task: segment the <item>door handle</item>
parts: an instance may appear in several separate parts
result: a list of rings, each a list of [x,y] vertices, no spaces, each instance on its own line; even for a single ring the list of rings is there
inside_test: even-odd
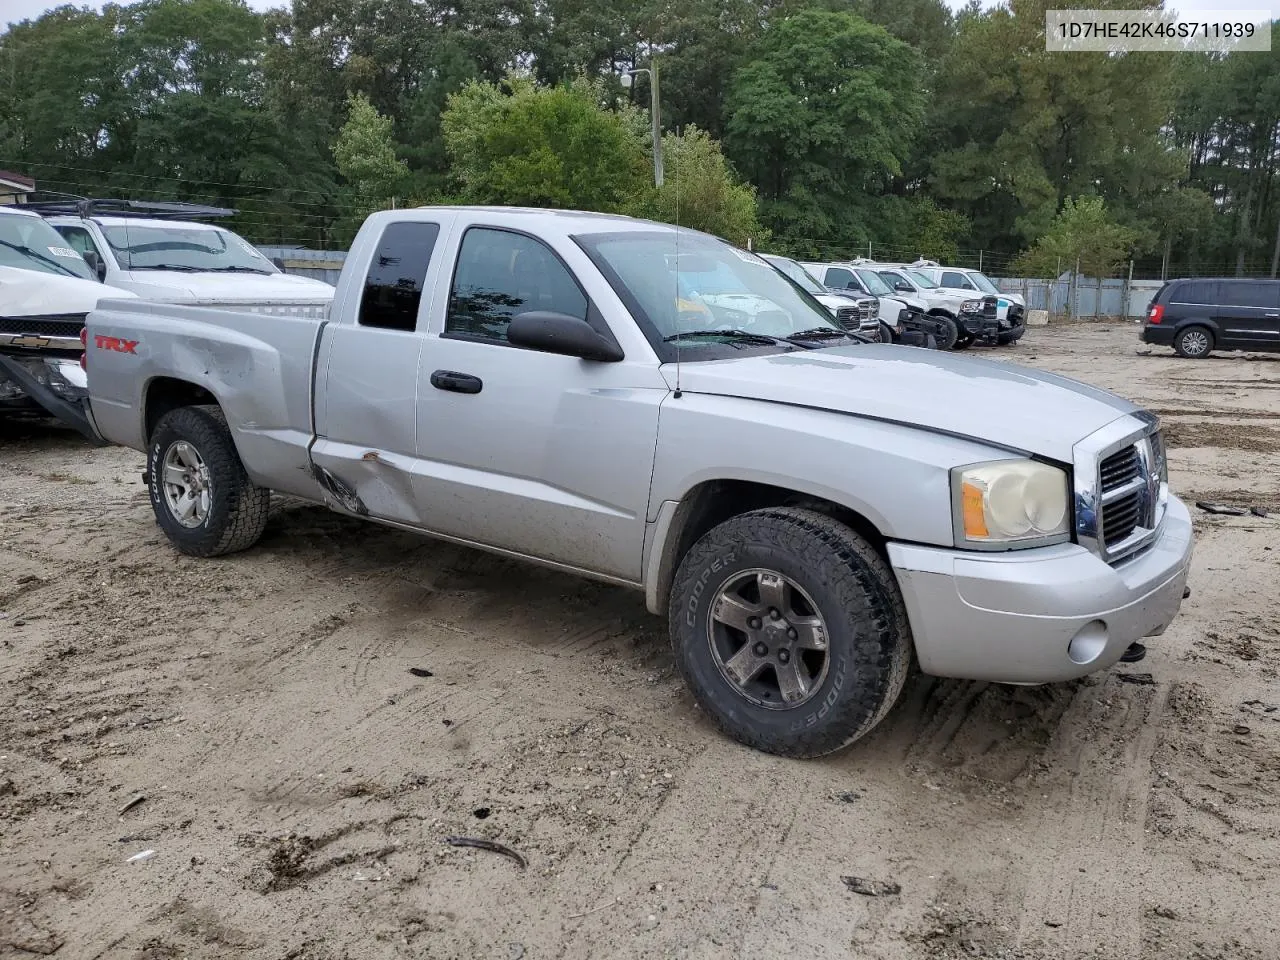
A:
[[[463,373],[445,370],[437,370],[431,374],[430,381],[433,387],[442,390],[467,394],[478,394],[482,389],[483,384],[480,378]]]
[[[1268,318],[1280,318],[1280,313],[1274,312],[1269,312],[1264,315]]]

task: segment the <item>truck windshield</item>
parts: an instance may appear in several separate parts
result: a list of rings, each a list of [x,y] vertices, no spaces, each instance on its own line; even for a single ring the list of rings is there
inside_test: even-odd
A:
[[[925,275],[915,270],[907,270],[906,272],[910,277],[920,287],[926,289],[933,289],[938,288],[938,285]]]
[[[103,226],[103,233],[124,270],[175,270],[187,272],[213,272],[273,274],[278,272],[271,262],[240,236],[225,229],[192,224],[177,224],[169,225],[120,223]]]
[[[824,287],[796,261],[783,257],[766,257],[766,259],[810,294],[823,294],[827,293]]]
[[[1000,294],[999,289],[995,286],[991,280],[981,273],[975,271],[968,274],[969,277],[981,291],[992,294]]]
[[[96,281],[96,277],[81,256],[67,245],[65,240],[52,226],[38,216],[15,214],[0,214],[0,266],[12,267],[39,272]]]
[[[739,354],[743,349],[786,350],[795,348],[785,339],[801,334],[847,339],[833,317],[813,296],[798,288],[760,257],[708,236],[681,233],[678,249],[674,232],[630,232],[586,235],[575,238],[631,310],[664,360],[674,359],[675,345],[691,358],[708,359]]]
[[[894,292],[879,274],[868,268],[855,271],[867,288],[869,293],[874,296],[893,296]]]

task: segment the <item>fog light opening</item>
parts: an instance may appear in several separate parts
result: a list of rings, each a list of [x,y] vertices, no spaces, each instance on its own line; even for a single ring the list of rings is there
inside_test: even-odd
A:
[[[1075,664],[1086,665],[1098,659],[1106,648],[1108,637],[1107,627],[1104,621],[1094,620],[1082,626],[1068,644],[1068,656]]]

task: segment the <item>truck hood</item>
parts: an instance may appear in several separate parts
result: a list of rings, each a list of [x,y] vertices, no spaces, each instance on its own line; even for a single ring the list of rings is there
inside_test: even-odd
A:
[[[679,377],[682,391],[797,405],[884,420],[960,436],[1070,464],[1075,444],[1112,421],[1141,409],[1116,395],[1058,375],[1006,363],[888,344],[866,344],[724,360],[684,363]],[[674,363],[663,366],[669,381],[674,379]]]
[[[928,313],[928,306],[926,302],[922,300],[896,293],[891,296],[883,296],[879,298],[882,302],[887,302],[895,304],[897,309],[908,308],[922,313]]]
[[[100,299],[132,298],[135,294],[90,280],[0,265],[0,316],[13,317],[87,313],[95,308]]]
[[[191,273],[176,271],[136,271],[122,272],[120,283],[147,299],[188,299],[255,302],[266,300],[284,300],[333,298],[335,287],[318,280],[286,274],[267,275],[243,273]]]

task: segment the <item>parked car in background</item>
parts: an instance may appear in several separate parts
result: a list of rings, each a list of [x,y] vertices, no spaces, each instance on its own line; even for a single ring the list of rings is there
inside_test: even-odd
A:
[[[908,334],[915,333],[920,340],[920,345],[949,350],[952,342],[950,326],[928,316],[927,306],[924,302],[903,296],[892,290],[874,270],[858,268],[846,262],[806,263],[800,265],[823,284],[826,289],[839,293],[875,296],[880,304],[880,317],[882,328],[882,340],[896,342],[909,342]]]
[[[1280,280],[1225,278],[1189,278],[1171,280],[1163,285],[1152,300],[1141,335],[1141,341],[1154,345],[1171,346],[1181,357],[1202,359],[1215,350],[1280,352]]]
[[[743,743],[777,754],[811,758],[842,748],[878,725],[897,701],[914,662],[933,675],[1012,683],[1059,682],[1111,667],[1137,639],[1165,632],[1182,603],[1193,543],[1190,513],[1169,488],[1158,418],[1116,395],[1037,370],[863,341],[840,328],[828,310],[758,257],[698,231],[601,214],[488,207],[433,207],[377,212],[365,221],[345,262],[330,317],[292,317],[134,301],[107,302],[89,316],[87,360],[92,418],[104,439],[146,452],[146,481],[157,524],[177,551],[204,558],[250,548],[264,532],[272,489],[359,517],[640,590],[651,613],[667,615],[675,661],[706,717]],[[775,308],[706,326],[743,289]],[[685,317],[681,290],[710,309]]]
[[[909,265],[912,271],[929,278],[943,288],[960,291],[970,294],[993,295],[997,297],[996,314],[1000,329],[998,341],[1001,345],[1018,341],[1025,332],[1026,318],[1026,303],[1022,295],[1016,293],[1001,291],[993,281],[980,271],[964,268],[942,266],[935,261],[919,260]]]
[[[881,306],[877,298],[853,291],[838,294],[830,292],[798,262],[790,258],[769,254],[761,254],[762,258],[810,294],[828,309],[845,328],[875,340],[889,342],[881,332],[880,314]]]
[[[917,297],[925,302],[931,316],[946,318],[955,327],[956,333],[952,343],[955,349],[965,349],[977,341],[993,345],[999,343],[999,327],[996,315],[996,297],[941,287],[927,277],[902,264],[867,263],[897,292]]]
[[[12,205],[0,205],[0,413],[43,412],[58,416],[85,432],[89,428],[78,402],[87,397],[85,372],[78,361],[84,348],[81,338],[86,315],[104,298],[131,298],[136,295],[99,283],[85,260],[41,217]]]
[[[233,215],[235,210],[189,204],[79,198],[38,201],[24,206],[43,215],[73,249],[92,265],[98,279],[111,286],[132,291],[144,299],[177,302],[202,301],[291,304],[294,312],[309,308],[312,312],[323,311],[334,294],[333,286],[318,280],[286,274],[243,237],[225,228],[200,221]]]

